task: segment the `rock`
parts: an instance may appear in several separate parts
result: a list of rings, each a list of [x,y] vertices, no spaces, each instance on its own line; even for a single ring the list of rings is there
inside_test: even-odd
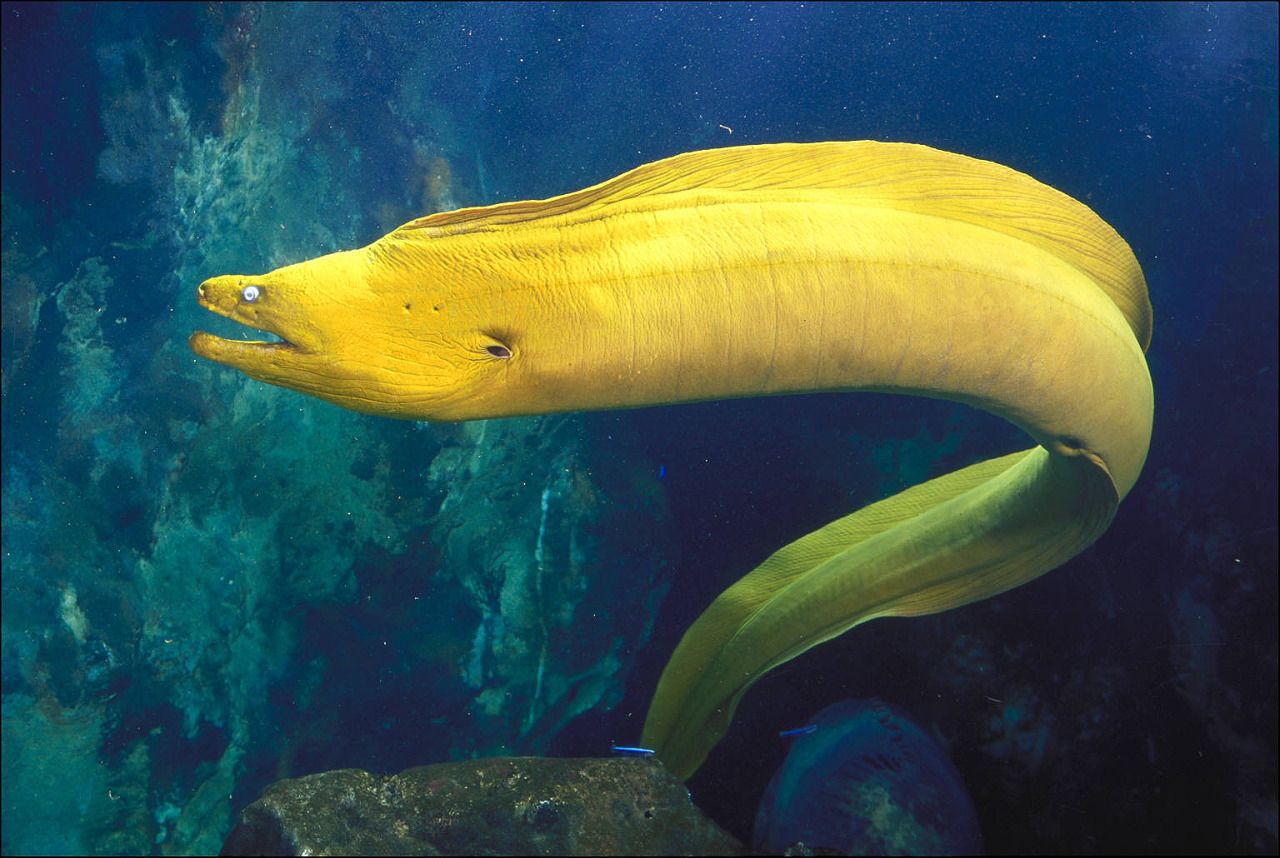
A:
[[[243,811],[222,848],[222,855],[500,855],[523,854],[596,855],[744,855],[741,845],[704,816],[692,803],[687,790],[655,759],[496,757],[416,767],[388,777],[351,768],[276,782]]]
[[[785,762],[771,781],[758,811],[753,845],[765,854],[928,855],[981,854],[983,843],[977,816],[963,781],[940,744],[900,710],[878,699],[840,701],[812,717],[806,732],[795,737]]]

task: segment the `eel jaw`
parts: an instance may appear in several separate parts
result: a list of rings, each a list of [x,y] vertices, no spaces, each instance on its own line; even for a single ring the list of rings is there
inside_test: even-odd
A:
[[[189,348],[199,356],[249,373],[252,363],[268,360],[273,353],[284,352],[297,352],[297,347],[286,341],[229,340],[203,331],[196,331],[191,334],[188,341]]]
[[[253,377],[291,387],[298,386],[289,382],[294,370],[309,359],[319,357],[319,339],[299,325],[288,324],[287,315],[280,307],[257,306],[245,303],[240,297],[242,286],[254,279],[233,275],[210,278],[197,288],[197,303],[205,309],[254,329],[279,337],[279,341],[227,339],[204,331],[196,331],[189,337],[188,346],[196,355],[239,370]]]

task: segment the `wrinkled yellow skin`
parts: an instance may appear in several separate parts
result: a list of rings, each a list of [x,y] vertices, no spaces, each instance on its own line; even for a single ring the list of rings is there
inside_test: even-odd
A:
[[[217,276],[200,285],[199,301],[213,311],[283,337],[282,344],[249,343],[193,334],[193,351],[262,379],[370,413],[415,419],[462,420],[811,391],[875,389],[963,401],[1002,416],[1026,430],[1038,447],[962,469],[860,510],[786,546],[719,597],[687,632],[662,675],[641,740],[682,778],[693,773],[728,726],[741,695],[767,670],[869,618],[933,613],[1003,592],[1062,564],[1101,535],[1143,467],[1151,432],[1152,390],[1145,359],[1151,314],[1141,270],[1125,242],[1087,207],[1015,170],[922,146],[863,142],[738,147],[691,153],[646,165],[600,185],[557,198],[441,213],[411,222],[366,248],[324,256],[258,276]]]

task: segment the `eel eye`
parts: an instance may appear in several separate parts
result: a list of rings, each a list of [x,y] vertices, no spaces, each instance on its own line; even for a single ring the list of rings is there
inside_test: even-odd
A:
[[[509,349],[501,345],[490,345],[485,347],[486,352],[491,356],[496,358],[505,360],[511,358],[511,353]]]
[[[242,300],[247,303],[253,303],[259,298],[260,294],[259,287],[251,284],[243,287],[241,294]]]

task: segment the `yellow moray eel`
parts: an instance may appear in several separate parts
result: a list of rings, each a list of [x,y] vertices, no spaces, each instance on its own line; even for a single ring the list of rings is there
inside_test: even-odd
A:
[[[281,342],[243,342],[194,333],[192,351],[258,378],[364,412],[406,418],[452,421],[812,391],[878,390],[943,398],[975,405],[1021,426],[1038,446],[942,476],[855,512],[785,546],[715,600],[683,637],[660,679],[641,739],[681,778],[691,776],[727,729],[741,695],[768,670],[870,618],[930,614],[998,594],[1062,564],[1099,538],[1140,473],[1149,445],[1154,399],[1144,354],[1152,315],[1142,272],[1128,245],[1087,206],[1012,169],[923,146],[863,141],[749,146],[688,153],[645,165],[594,187],[546,200],[517,202],[436,214],[408,223],[364,249],[335,253],[256,276],[217,276],[198,286],[201,306],[279,337]]]

